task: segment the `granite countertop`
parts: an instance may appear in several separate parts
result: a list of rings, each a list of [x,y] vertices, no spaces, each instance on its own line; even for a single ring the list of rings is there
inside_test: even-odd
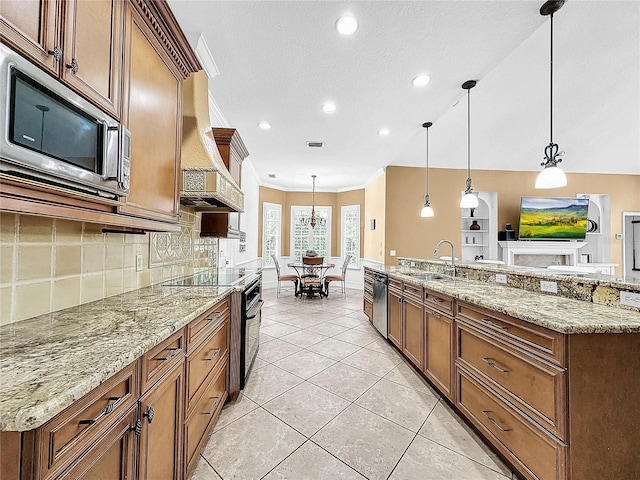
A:
[[[404,274],[402,270],[392,267],[382,267],[372,269],[386,272],[389,276],[448,295],[461,300],[505,314],[558,332],[571,334],[590,333],[640,333],[640,312],[591,303],[543,293],[538,293],[492,283],[468,280],[460,278],[442,281],[422,280]]]
[[[0,431],[26,431],[39,427],[60,412],[214,305],[235,289],[240,289],[257,277],[252,276],[232,287],[169,287],[158,285],[138,290],[0,327]]]

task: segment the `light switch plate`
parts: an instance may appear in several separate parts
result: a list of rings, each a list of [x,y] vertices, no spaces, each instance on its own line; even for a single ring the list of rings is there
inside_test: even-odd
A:
[[[631,292],[624,291],[620,291],[620,303],[624,305],[640,308],[640,294]]]
[[[138,254],[137,256],[136,254],[136,271],[138,272],[143,270],[143,256],[142,254]]]
[[[496,274],[495,281],[496,279],[496,283],[506,284],[507,282],[507,278],[506,274]]]
[[[541,280],[540,283],[540,290],[543,292],[553,293],[557,293],[557,282],[553,281],[545,281]]]

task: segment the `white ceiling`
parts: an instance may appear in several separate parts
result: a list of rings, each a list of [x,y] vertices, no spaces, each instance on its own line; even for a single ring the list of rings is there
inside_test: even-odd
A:
[[[168,0],[172,10],[187,35],[202,34],[221,73],[208,82],[212,94],[231,127],[237,128],[250,152],[249,158],[262,184],[289,190],[311,190],[311,174],[317,174],[317,191],[335,191],[362,187],[386,165],[425,166],[425,139],[423,121],[435,122],[430,131],[430,166],[446,168],[466,168],[466,96],[460,85],[469,78],[480,81],[471,92],[471,169],[537,170],[549,137],[549,19],[538,14],[542,1],[308,1],[214,1]],[[588,172],[640,174],[640,1],[570,1],[554,16],[554,141],[567,152],[563,166],[568,172]],[[346,12],[356,16],[360,29],[351,37],[340,36],[333,27],[336,20]],[[418,90],[410,82],[418,73],[430,73],[433,82]],[[333,100],[338,110],[330,116],[322,112],[321,104]],[[305,141],[325,141],[324,149],[308,149]],[[392,131],[387,137],[379,137],[376,130],[385,127]],[[256,125],[264,120],[273,127],[265,132]]]

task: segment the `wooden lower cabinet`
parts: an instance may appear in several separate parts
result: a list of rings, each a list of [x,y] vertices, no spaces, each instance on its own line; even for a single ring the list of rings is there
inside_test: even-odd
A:
[[[424,321],[426,332],[426,359],[424,367],[424,372],[427,378],[431,380],[448,399],[453,400],[453,357],[454,319],[431,308],[425,306],[424,313]]]
[[[423,308],[421,303],[410,298],[404,297],[402,303],[402,339],[403,337],[402,349],[403,353],[411,360],[418,369],[422,370],[424,363],[424,329]]]
[[[142,426],[139,442],[139,479],[156,480],[180,478],[182,463],[182,440],[184,376],[184,366],[181,362],[174,370],[167,374],[153,386],[139,399],[139,416]]]
[[[85,480],[127,480],[135,478],[134,454],[137,443],[137,438],[134,431],[138,411],[135,407],[130,410],[103,435],[72,467],[56,478],[62,480],[80,479]]]
[[[388,339],[396,345],[401,351],[402,349],[402,294],[390,289],[388,291]]]

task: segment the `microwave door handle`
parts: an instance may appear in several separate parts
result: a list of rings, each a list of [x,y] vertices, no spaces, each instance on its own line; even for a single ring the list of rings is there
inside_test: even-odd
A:
[[[119,154],[118,144],[119,140],[119,129],[117,125],[110,125],[106,122],[103,122],[103,158],[106,170],[105,169],[104,176],[106,180],[116,181],[120,181],[117,158]],[[108,158],[109,151],[116,154],[116,161],[112,158]],[[114,142],[115,148],[110,148],[110,142]]]

